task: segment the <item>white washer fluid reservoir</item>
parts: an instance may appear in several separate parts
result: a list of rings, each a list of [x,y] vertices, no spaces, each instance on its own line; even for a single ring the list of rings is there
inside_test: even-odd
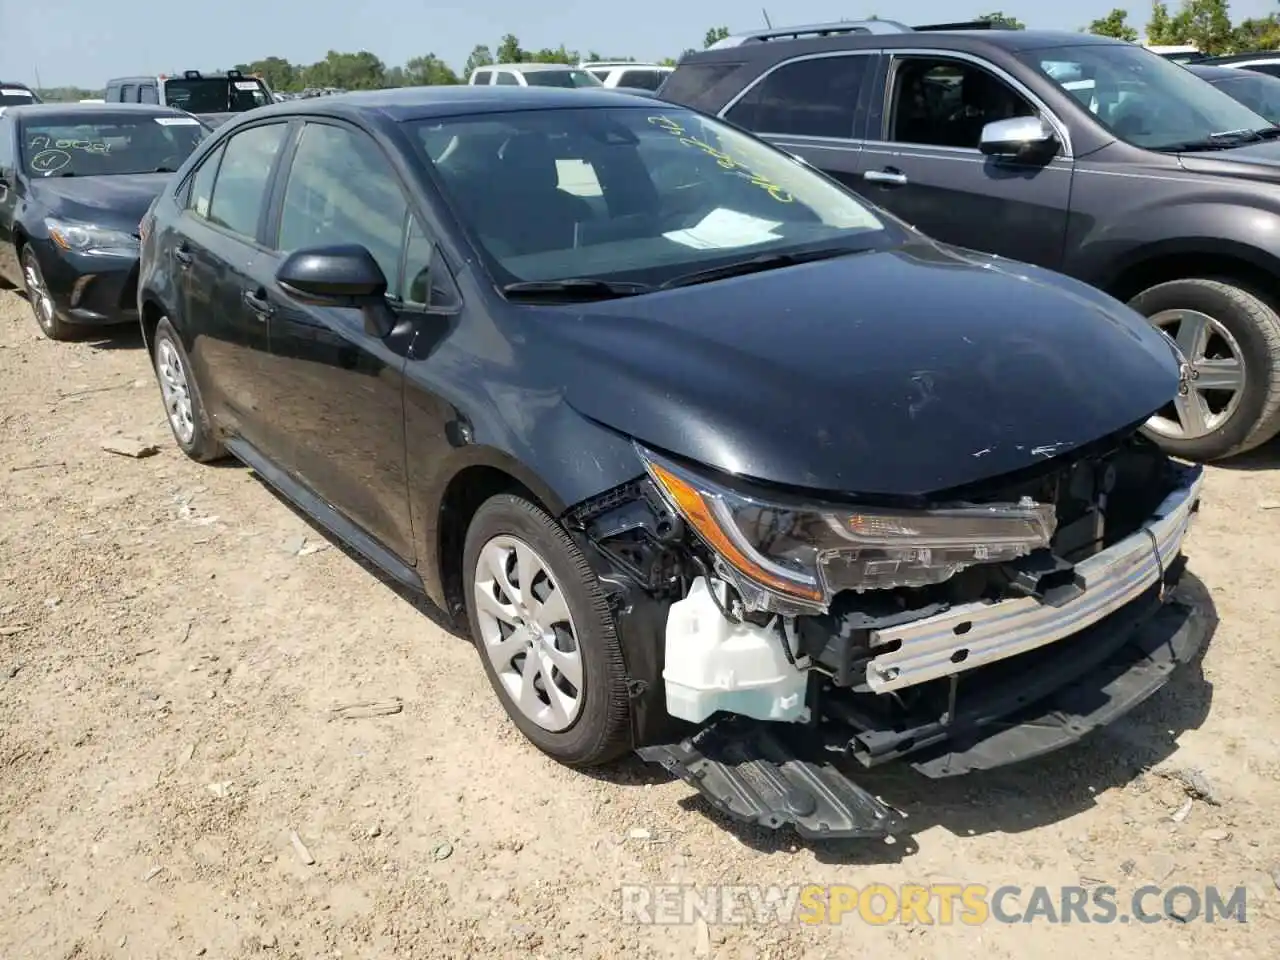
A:
[[[793,666],[785,655],[778,632],[746,622],[735,624],[726,619],[717,605],[705,577],[695,578],[687,596],[670,607],[666,628],[664,678],[668,712],[674,717],[700,723],[719,710],[762,720],[793,721],[806,719],[805,693],[807,685],[806,673]]]

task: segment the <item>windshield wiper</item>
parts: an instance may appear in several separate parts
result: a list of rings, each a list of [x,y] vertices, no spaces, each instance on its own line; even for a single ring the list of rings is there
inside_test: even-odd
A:
[[[678,276],[661,284],[660,289],[688,286],[785,267],[818,260],[840,257],[862,251],[843,246],[800,252],[765,254],[719,266]]]
[[[1280,136],[1280,127],[1270,127],[1255,130],[1246,128],[1212,133],[1203,139],[1187,141],[1151,148],[1159,152],[1199,152],[1229,149],[1251,143],[1273,139]]]
[[[501,288],[503,293],[511,298],[537,300],[603,300],[637,295],[652,291],[652,285],[642,283],[613,281],[589,278],[567,278],[558,280],[532,281],[522,281],[506,284]]]

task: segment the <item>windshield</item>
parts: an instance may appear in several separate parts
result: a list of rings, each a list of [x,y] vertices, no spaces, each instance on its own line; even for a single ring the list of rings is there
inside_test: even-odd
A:
[[[209,130],[191,116],[159,116],[148,113],[143,115],[95,115],[92,120],[69,116],[29,120],[22,126],[20,135],[23,168],[30,176],[103,176],[176,171]]]
[[[11,106],[28,105],[38,102],[31,91],[18,87],[0,87],[0,106]]]
[[[1280,123],[1280,79],[1274,77],[1245,70],[1232,71],[1233,75],[1225,78],[1214,78],[1210,82],[1234,99],[1265,118],[1272,123]]]
[[[574,278],[660,284],[680,275],[762,254],[801,253],[819,246],[854,252],[888,243],[886,224],[871,207],[799,161],[720,122],[674,107],[649,107],[541,110],[410,123],[446,194],[501,284]]]
[[[588,71],[577,69],[567,69],[563,70],[533,70],[525,71],[523,75],[528,85],[533,86],[547,86],[567,88],[584,87],[597,87],[602,85],[601,81]]]
[[[233,79],[222,77],[208,77],[197,79],[180,78],[166,79],[164,86],[165,104],[193,113],[243,112],[273,102],[270,93],[260,79]]]
[[[1148,149],[1174,149],[1180,144],[1204,141],[1226,132],[1250,131],[1270,126],[1267,120],[1180,65],[1134,45],[1116,43],[1041,49],[1021,53],[1019,57],[1061,86],[1118,138]]]

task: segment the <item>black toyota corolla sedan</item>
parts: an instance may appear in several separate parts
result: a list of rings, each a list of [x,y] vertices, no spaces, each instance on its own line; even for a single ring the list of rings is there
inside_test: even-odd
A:
[[[144,105],[44,104],[6,108],[0,118],[0,280],[25,286],[39,329],[50,339],[66,339],[89,327],[136,321],[138,225],[147,208],[210,128],[182,110]]]
[[[820,836],[870,836],[898,829],[899,815],[829,763],[837,755],[869,766],[904,757],[926,776],[942,777],[1031,757],[1078,739],[1150,695],[1205,644],[1211,619],[1179,589],[1182,541],[1200,501],[1202,469],[1169,460],[1139,430],[1181,387],[1174,347],[1127,306],[1052,272],[935,243],[768,144],[697,112],[612,91],[463,87],[368,93],[271,105],[219,128],[193,155],[144,220],[139,301],[142,326],[177,445],[198,462],[235,455],[343,542],[458,618],[511,721],[540,749],[573,766],[605,763],[629,748],[687,780],[734,817]]]

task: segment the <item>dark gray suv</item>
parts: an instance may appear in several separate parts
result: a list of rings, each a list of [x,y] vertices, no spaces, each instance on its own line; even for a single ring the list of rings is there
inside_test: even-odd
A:
[[[1084,34],[1026,31],[911,28],[885,20],[763,32],[729,39],[712,49],[688,55],[659,92],[660,98],[715,114],[788,150],[938,240],[1044,266],[1077,277],[1131,304],[1173,339],[1183,355],[1183,379],[1177,400],[1147,422],[1146,430],[1173,454],[1203,461],[1258,447],[1280,429],[1280,129],[1191,72],[1134,44]]]

